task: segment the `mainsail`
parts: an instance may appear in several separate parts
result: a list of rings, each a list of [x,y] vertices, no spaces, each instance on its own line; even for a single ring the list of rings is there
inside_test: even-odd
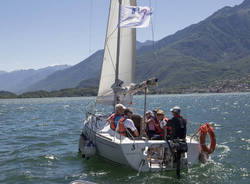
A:
[[[97,98],[97,103],[114,105],[114,92],[111,86],[115,83],[115,78],[117,50],[118,45],[117,44],[118,35],[119,13],[119,0],[111,0],[110,2],[109,19],[107,29],[102,68],[99,85],[98,97]],[[122,87],[127,86],[134,82],[135,65],[136,55],[136,29],[132,28],[121,28],[120,31],[120,39],[119,43],[120,48],[119,61],[119,70],[118,79],[123,81]],[[132,96],[128,94],[119,94],[120,103],[128,104],[132,101]],[[122,6],[136,6],[136,0],[122,0]]]

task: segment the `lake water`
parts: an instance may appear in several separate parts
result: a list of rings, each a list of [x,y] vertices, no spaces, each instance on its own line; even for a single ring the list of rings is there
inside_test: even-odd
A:
[[[235,93],[231,94],[208,94],[148,96],[148,107],[152,109],[158,107],[162,108],[170,117],[169,109],[176,105],[181,106],[183,116],[188,119],[188,134],[191,134],[198,129],[200,122],[213,122],[218,145],[215,151],[211,156],[211,160],[206,164],[199,164],[182,173],[182,178],[178,181],[175,176],[175,172],[149,173],[143,173],[138,177],[136,172],[126,167],[106,161],[96,155],[88,160],[82,159],[78,152],[78,139],[83,125],[83,121],[85,117],[84,108],[89,101],[94,100],[94,98],[58,98],[36,99],[22,99],[0,100],[0,183],[9,184],[16,183],[20,184],[39,183],[61,183],[69,183],[75,180],[82,180],[105,184],[114,183],[200,183],[250,183],[250,93]],[[135,96],[134,103],[140,113],[143,113],[143,96]]]

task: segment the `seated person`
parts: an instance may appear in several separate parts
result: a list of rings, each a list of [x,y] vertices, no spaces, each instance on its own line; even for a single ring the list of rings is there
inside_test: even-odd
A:
[[[155,135],[156,133],[159,137],[160,135],[163,136],[163,132],[164,132],[162,128],[161,130],[159,119],[158,121],[157,115],[157,111],[161,109],[156,108],[156,109],[153,110],[153,114],[155,126]]]
[[[117,126],[117,125],[121,118],[123,118],[124,114],[125,106],[121,104],[117,104],[115,107],[115,113],[114,113],[108,117],[107,121],[110,123],[110,128],[113,130],[115,130]]]
[[[156,113],[157,120],[155,124],[156,126],[156,133],[158,134],[158,138],[156,139],[164,139],[164,132],[166,131],[164,131],[167,124],[168,119],[166,117],[163,110],[159,109],[158,109]]]
[[[133,120],[132,122],[132,118],[133,112],[128,108],[124,110],[124,116],[123,120],[120,120],[120,122],[123,122],[125,128],[127,128],[131,130],[133,134],[134,137],[138,137],[139,135],[137,128],[135,126]]]
[[[134,123],[135,126],[139,134],[140,135],[141,135],[141,131],[140,133],[141,129],[142,121],[143,119],[141,115],[137,114],[132,114],[132,117],[131,118]]]
[[[172,135],[172,127],[169,122],[167,118],[162,110],[158,110],[157,113],[157,119],[158,119],[161,130],[163,133],[162,135],[164,139],[171,139]]]
[[[148,110],[150,111],[147,111],[145,115],[146,131],[149,138],[150,140],[155,134],[155,130],[156,130],[155,126],[155,122],[152,111]]]
[[[132,120],[131,119],[133,113],[132,112],[130,109],[125,109],[125,106],[121,104],[117,104],[115,107],[115,113],[110,116],[107,120],[109,123],[110,121],[110,128],[115,131],[116,131],[121,134],[121,135],[126,136],[127,134],[126,128],[129,128],[132,132],[134,137],[139,135],[137,130]]]

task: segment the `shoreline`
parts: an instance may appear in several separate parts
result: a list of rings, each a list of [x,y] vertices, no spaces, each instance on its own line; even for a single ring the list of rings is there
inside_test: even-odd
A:
[[[250,93],[250,90],[246,91],[236,91],[218,92],[194,92],[176,93],[150,93],[146,94],[149,96],[160,95],[210,95],[227,94],[244,94]],[[0,96],[0,100],[9,99],[33,99],[50,98],[69,98],[90,97],[95,97],[98,95],[78,95],[80,96],[72,95],[67,95],[63,96],[35,96],[15,97],[2,97]],[[136,94],[138,95],[133,95],[136,96],[144,96],[144,94]],[[0,90],[0,95],[1,95],[2,90],[1,92]]]

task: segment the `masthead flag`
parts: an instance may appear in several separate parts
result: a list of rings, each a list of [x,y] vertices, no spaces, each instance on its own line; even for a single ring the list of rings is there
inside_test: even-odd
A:
[[[148,26],[149,24],[152,13],[152,12],[151,8],[147,7],[133,6],[121,6],[120,16],[119,27],[126,28],[143,28]]]

